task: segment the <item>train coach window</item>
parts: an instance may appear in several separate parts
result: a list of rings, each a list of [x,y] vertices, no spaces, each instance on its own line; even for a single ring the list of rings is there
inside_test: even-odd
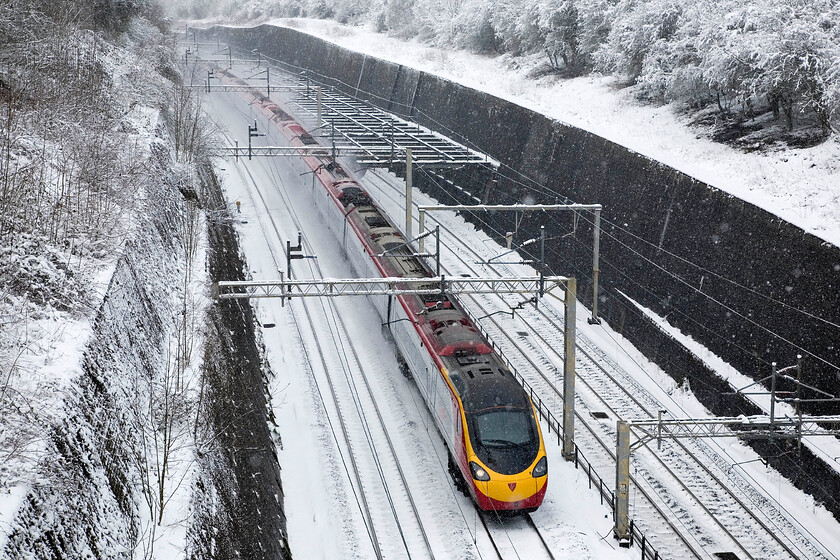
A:
[[[364,218],[369,227],[374,228],[386,227],[390,227],[390,225],[385,219],[380,216],[375,216],[371,217]]]
[[[299,135],[299,138],[302,143],[306,145],[313,145],[317,144],[317,141],[308,133],[304,132]]]

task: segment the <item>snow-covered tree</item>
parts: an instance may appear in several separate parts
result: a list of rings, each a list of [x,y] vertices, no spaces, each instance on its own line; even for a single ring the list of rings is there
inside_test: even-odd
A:
[[[233,0],[191,0],[192,16],[205,17],[214,9],[221,11],[226,6],[242,18],[270,16],[330,17],[349,23],[375,22],[375,29],[402,37],[417,37],[433,44],[454,46],[482,53],[508,53],[513,56],[545,53],[552,68],[569,76],[595,70],[619,75],[643,96],[701,107],[711,103],[724,113],[748,116],[770,109],[791,128],[797,125],[797,120],[815,122],[828,133],[840,116],[840,25],[840,4],[835,0],[582,0],[335,0],[249,0],[234,4]],[[146,0],[95,0],[120,4]],[[4,32],[0,21],[0,41]]]
[[[681,24],[686,0],[622,0],[609,11],[613,21],[611,30],[605,43],[598,53],[599,62],[602,69],[615,72],[634,80],[642,74],[648,54],[653,51],[659,52],[667,49],[663,44],[673,39]]]
[[[551,0],[541,6],[539,15],[538,24],[544,37],[544,49],[553,68],[565,70],[568,74],[577,74],[582,65],[581,36],[581,28],[576,0]]]

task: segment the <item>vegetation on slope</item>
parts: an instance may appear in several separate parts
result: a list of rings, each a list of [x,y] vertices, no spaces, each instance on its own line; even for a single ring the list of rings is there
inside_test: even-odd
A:
[[[182,84],[171,33],[153,0],[25,0],[0,4],[0,506],[0,556],[77,557],[92,549],[97,557],[122,556],[127,547],[152,558],[162,529],[184,532],[183,522],[169,523],[163,510],[177,492],[189,492],[193,446],[205,433],[196,416],[200,390],[201,300],[203,219],[196,202],[196,161],[208,134],[195,95]],[[103,542],[121,545],[96,552]]]
[[[570,77],[595,72],[615,75],[626,85],[634,85],[639,96],[655,102],[674,102],[697,116],[698,123],[709,126],[712,137],[750,149],[778,140],[795,147],[817,144],[836,131],[840,117],[840,6],[834,0],[520,0],[246,0],[186,0],[175,12],[179,17],[224,18],[236,21],[251,21],[272,17],[297,17],[332,18],[345,23],[372,23],[378,30],[405,38],[416,37],[437,45],[458,47],[485,54],[544,55],[544,71]]]

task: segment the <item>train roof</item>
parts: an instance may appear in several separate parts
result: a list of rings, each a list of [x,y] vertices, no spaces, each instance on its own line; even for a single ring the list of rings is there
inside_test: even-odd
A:
[[[530,409],[530,403],[525,392],[509,370],[500,366],[496,360],[491,360],[488,355],[485,360],[466,365],[449,371],[449,377],[459,394],[466,413],[479,413],[495,409]]]
[[[450,378],[461,398],[467,412],[478,412],[495,408],[529,409],[530,402],[522,388],[512,374],[494,354],[491,347],[466,314],[448,295],[431,294],[419,298],[424,309],[417,311],[417,325],[427,333],[433,352],[446,362]],[[345,208],[345,214],[361,226],[370,242],[381,249],[382,255],[373,255],[391,275],[416,278],[430,276],[431,272],[406,244],[404,236],[377,207],[366,191],[356,183],[350,181],[336,185],[338,199]],[[335,169],[327,168],[336,178]]]

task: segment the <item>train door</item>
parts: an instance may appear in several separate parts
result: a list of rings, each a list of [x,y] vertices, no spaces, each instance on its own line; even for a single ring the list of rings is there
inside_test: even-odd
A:
[[[435,378],[439,376],[437,371],[430,371],[427,366],[425,375],[427,386],[428,400],[428,409],[436,416],[438,416],[436,409],[437,394]],[[439,420],[437,420],[438,424]]]

